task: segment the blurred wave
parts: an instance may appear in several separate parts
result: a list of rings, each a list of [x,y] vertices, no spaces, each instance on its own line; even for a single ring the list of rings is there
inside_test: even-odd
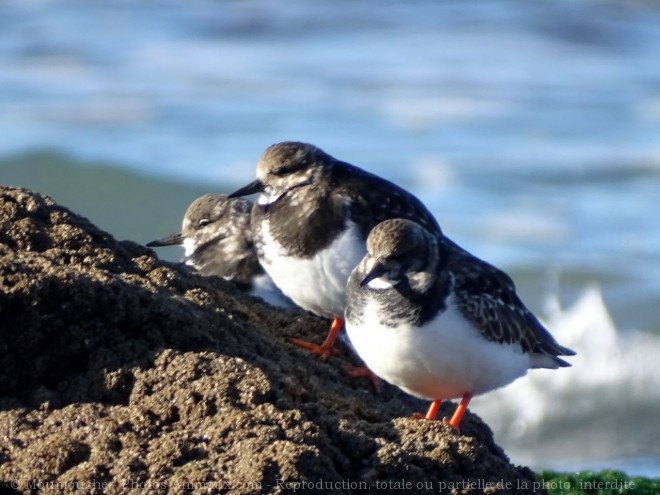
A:
[[[660,369],[657,365],[657,357],[660,353],[660,336],[638,331],[619,332],[612,322],[597,286],[588,286],[574,304],[564,310],[555,298],[548,300],[549,314],[547,325],[559,342],[576,351],[577,355],[569,359],[572,368],[556,370],[535,370],[507,387],[474,401],[474,408],[494,429],[497,438],[513,460],[539,467],[567,467],[582,469],[597,466],[619,466],[634,474],[659,475],[657,468],[653,474],[643,467],[646,460],[660,458],[660,429],[643,427],[656,424],[660,415]]]

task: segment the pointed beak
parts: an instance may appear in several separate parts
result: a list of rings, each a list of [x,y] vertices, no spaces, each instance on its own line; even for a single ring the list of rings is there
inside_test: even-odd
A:
[[[373,280],[380,277],[385,274],[387,270],[384,265],[380,264],[381,263],[376,262],[369,273],[365,277],[360,284],[361,287],[363,287]]]
[[[241,197],[253,194],[264,192],[264,184],[258,179],[232,193],[227,196],[231,198]]]
[[[179,232],[165,237],[158,240],[152,241],[146,244],[147,247],[156,247],[176,245],[180,245],[184,243],[184,238],[183,233]]]

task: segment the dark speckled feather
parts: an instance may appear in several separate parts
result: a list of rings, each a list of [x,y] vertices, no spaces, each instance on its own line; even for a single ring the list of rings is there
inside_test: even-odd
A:
[[[372,231],[367,242],[368,254],[349,278],[347,319],[361,324],[369,300],[375,301],[380,308],[378,319],[383,326],[396,327],[404,321],[420,327],[437,316],[446,309],[450,296],[460,312],[488,341],[506,344],[519,344],[525,353],[548,355],[558,366],[570,366],[557,356],[576,354],[571,350],[559,345],[541,323],[525,306],[516,293],[515,286],[510,277],[502,271],[470,254],[444,236],[421,235],[424,231],[420,227],[398,219],[382,223]],[[384,276],[394,284],[390,290],[372,289],[364,281],[375,262],[382,264]],[[411,282],[411,274],[427,272],[430,278],[423,284]]]
[[[506,273],[462,250],[454,250],[448,265],[453,277],[455,299],[461,312],[482,334],[488,340],[500,343],[519,343],[525,352],[543,354],[552,357],[560,366],[569,366],[566,362],[556,357],[560,355],[575,355],[573,351],[558,344],[547,330],[527,308],[517,295],[514,283]]]
[[[393,183],[334,158],[313,145],[295,142],[287,142],[273,145],[264,152],[259,167],[264,170],[262,181],[267,184],[276,200],[266,205],[255,204],[253,211],[253,223],[260,238],[259,227],[264,219],[269,219],[272,237],[293,255],[308,258],[329,245],[346,227],[346,220],[350,219],[358,225],[362,236],[365,240],[370,230],[383,219],[400,217],[414,219],[432,231],[440,233],[440,227],[432,215],[417,198]]]
[[[271,146],[264,151],[257,166],[257,179],[234,193],[230,197],[261,193],[252,211],[252,226],[259,260],[276,284],[298,305],[321,316],[340,319],[344,316],[346,283],[350,272],[364,255],[367,237],[372,228],[383,219],[398,217],[408,218],[421,222],[440,236],[441,230],[434,218],[418,199],[395,184],[334,158],[312,144],[296,142],[283,142]]]
[[[346,330],[353,346],[365,363],[376,375],[413,395],[434,401],[424,418],[435,419],[440,402],[445,399],[461,397],[461,404],[447,423],[457,429],[472,397],[500,388],[525,375],[532,368],[554,369],[570,365],[557,356],[575,354],[571,350],[560,346],[525,307],[517,296],[513,282],[507,275],[466,252],[441,234],[433,234],[415,222],[404,219],[389,219],[374,227],[367,238],[367,253],[350,275],[347,289]]]
[[[330,187],[336,190],[336,193],[349,198],[353,206],[350,210],[351,219],[359,225],[366,237],[373,227],[384,220],[392,218],[401,218],[413,220],[435,234],[441,234],[441,228],[433,216],[417,197],[391,182],[362,170],[345,162],[335,161],[330,179]]]

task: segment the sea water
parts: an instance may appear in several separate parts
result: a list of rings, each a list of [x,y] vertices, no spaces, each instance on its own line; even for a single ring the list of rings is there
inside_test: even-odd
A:
[[[436,215],[446,234],[477,255],[507,270],[514,277],[522,297],[545,321],[561,343],[578,351],[570,369],[534,372],[505,389],[474,401],[472,409],[487,420],[513,460],[539,467],[567,466],[618,467],[660,476],[660,397],[657,364],[660,348],[660,13],[654,2],[599,1],[581,2],[471,1],[375,1],[152,1],[8,0],[0,4],[0,183],[37,184],[41,191],[69,199],[83,213],[106,198],[98,223],[112,232],[143,243],[176,230],[192,193],[229,191],[253,179],[257,158],[265,147],[280,140],[309,140],[332,154],[395,181],[417,194]],[[100,162],[138,173],[153,181],[107,175]],[[89,193],[95,177],[111,190],[108,196]],[[162,180],[176,180],[189,197],[178,197]],[[149,230],[155,219],[172,227],[160,232]],[[91,174],[91,182],[79,182],[81,169]]]

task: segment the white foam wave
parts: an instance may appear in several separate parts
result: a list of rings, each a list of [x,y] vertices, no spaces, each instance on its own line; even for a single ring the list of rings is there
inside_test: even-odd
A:
[[[603,468],[608,467],[608,460],[648,458],[660,459],[660,372],[658,361],[660,354],[660,338],[651,334],[633,330],[621,332],[615,328],[597,286],[590,286],[585,289],[577,301],[564,311],[555,299],[549,301],[548,327],[560,343],[575,350],[578,354],[568,359],[573,366],[568,369],[531,371],[527,376],[505,388],[475,400],[473,410],[484,418],[493,429],[496,437],[515,462],[525,463],[537,467],[563,466],[572,463],[576,466],[602,463]]]

